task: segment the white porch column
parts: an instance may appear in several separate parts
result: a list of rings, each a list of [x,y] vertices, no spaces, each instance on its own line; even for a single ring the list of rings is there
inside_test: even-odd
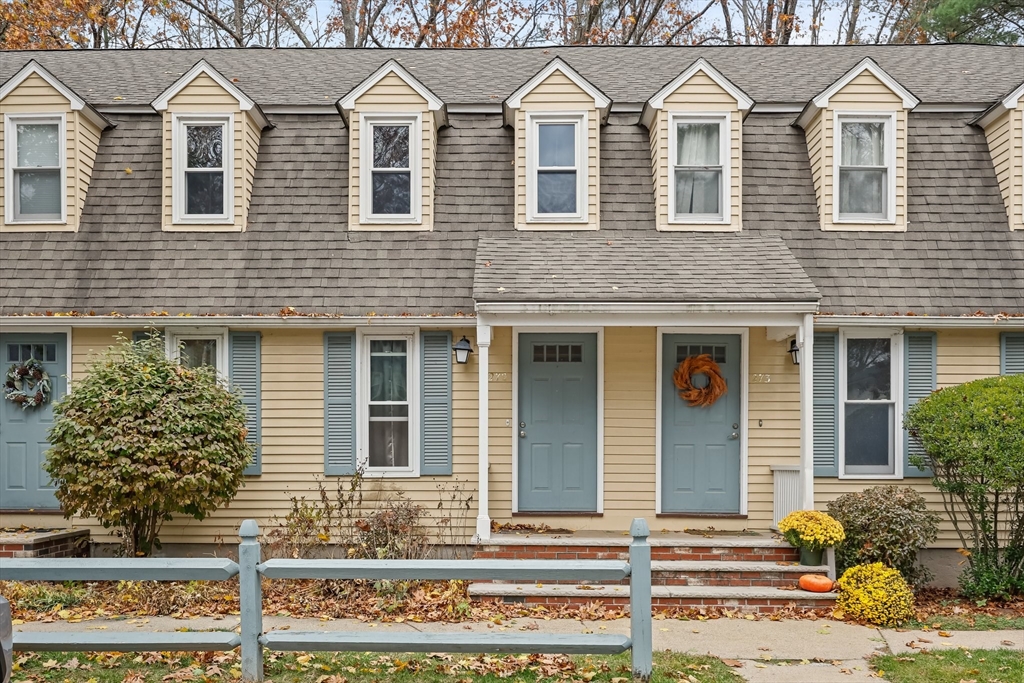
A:
[[[478,319],[476,339],[478,348],[478,463],[478,512],[476,528],[476,541],[484,541],[490,539],[489,491],[489,347],[491,340],[491,327]]]
[[[801,449],[800,472],[801,508],[807,510],[814,509],[813,415],[813,332],[814,318],[813,314],[805,314],[798,332],[800,352],[799,376],[800,382],[800,445]]]

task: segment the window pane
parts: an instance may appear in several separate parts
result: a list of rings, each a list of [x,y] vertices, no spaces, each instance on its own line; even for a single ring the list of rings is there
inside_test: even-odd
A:
[[[402,421],[390,422],[386,421],[370,421],[369,426],[369,467],[408,467],[409,463],[408,450],[408,421]]]
[[[539,124],[538,129],[539,167],[575,167],[576,163],[575,145],[576,141],[575,125],[570,123],[561,123],[557,124]]]
[[[721,170],[709,171],[675,170],[675,209],[677,215],[696,214],[720,214]]]
[[[15,182],[17,186],[17,196],[16,217],[59,218],[61,213],[61,200],[62,190],[59,170],[42,170],[38,171],[16,171],[15,176]]]
[[[537,214],[575,214],[577,210],[577,175],[575,171],[561,171],[557,172],[545,171],[539,171],[537,179]]]
[[[373,125],[373,168],[410,168],[410,127],[403,125],[394,126],[384,125]]]
[[[8,354],[8,362],[14,363],[18,363],[20,360],[19,346],[15,344],[10,344],[7,346]]]
[[[886,171],[882,169],[861,170],[847,169],[840,169],[840,214],[856,214],[883,215],[885,211],[885,201]]]
[[[677,151],[676,164],[688,166],[716,166],[720,164],[720,125],[716,123],[677,123]]]
[[[186,126],[187,136],[187,168],[222,168],[223,139],[223,125],[200,125],[198,126]]]
[[[407,215],[411,213],[411,176],[409,172],[372,172],[372,214],[386,214]]]
[[[370,374],[370,401],[407,401],[407,365],[406,340],[371,340]]]
[[[45,360],[48,362],[52,362],[56,361],[56,344],[45,344]]]
[[[884,142],[885,122],[842,122],[841,161],[841,166],[885,166],[884,155]]]
[[[182,341],[179,356],[180,364],[188,367],[195,368],[203,366],[217,367],[217,339],[187,339]]]
[[[399,405],[391,405],[371,404],[369,407],[369,415],[371,419],[376,418],[408,418],[409,414],[409,404]]]
[[[847,400],[889,400],[891,396],[891,339],[847,339]]]
[[[44,124],[17,124],[17,167],[34,167],[45,166],[55,167],[60,165],[59,156],[59,125],[55,123]]]
[[[220,215],[224,213],[224,199],[223,172],[186,172],[185,176],[186,186],[186,215]]]
[[[887,404],[846,404],[845,409],[845,461],[847,469],[862,467],[877,469],[878,473],[893,473],[893,425],[894,405]]]

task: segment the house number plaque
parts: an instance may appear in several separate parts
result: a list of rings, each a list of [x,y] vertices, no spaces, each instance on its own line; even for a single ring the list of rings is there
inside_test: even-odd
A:
[[[766,373],[753,373],[751,376],[751,382],[758,384],[766,384],[771,382],[771,375]]]
[[[500,382],[507,381],[508,373],[504,372],[489,372],[489,382]]]

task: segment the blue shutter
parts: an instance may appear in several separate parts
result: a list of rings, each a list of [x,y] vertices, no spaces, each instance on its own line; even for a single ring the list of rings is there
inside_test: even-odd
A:
[[[242,391],[242,401],[246,408],[247,442],[256,445],[255,459],[244,471],[245,475],[261,475],[261,336],[259,332],[229,332],[229,381],[231,386]]]
[[[1005,375],[1024,374],[1024,332],[1019,333],[1003,332],[1001,336],[1000,374]]]
[[[819,477],[838,477],[838,412],[839,406],[838,381],[838,334],[834,332],[814,333],[813,354],[813,448],[814,474]]]
[[[425,332],[421,336],[421,475],[452,475],[452,338],[450,332]]]
[[[932,332],[909,332],[904,335],[905,354],[904,371],[904,407],[908,409],[920,400],[930,395],[936,389],[936,334]],[[926,453],[920,443],[903,429],[903,477],[933,477],[932,469],[926,467],[923,471],[910,463],[910,455],[925,457]]]
[[[325,333],[325,457],[324,472],[328,475],[354,475],[356,471],[356,428],[355,333]]]

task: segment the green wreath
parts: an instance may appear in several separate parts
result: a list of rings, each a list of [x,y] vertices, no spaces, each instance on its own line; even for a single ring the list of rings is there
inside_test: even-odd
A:
[[[51,389],[50,377],[38,359],[31,358],[23,364],[11,366],[6,375],[4,389],[4,397],[25,409],[42,405],[49,400]]]

